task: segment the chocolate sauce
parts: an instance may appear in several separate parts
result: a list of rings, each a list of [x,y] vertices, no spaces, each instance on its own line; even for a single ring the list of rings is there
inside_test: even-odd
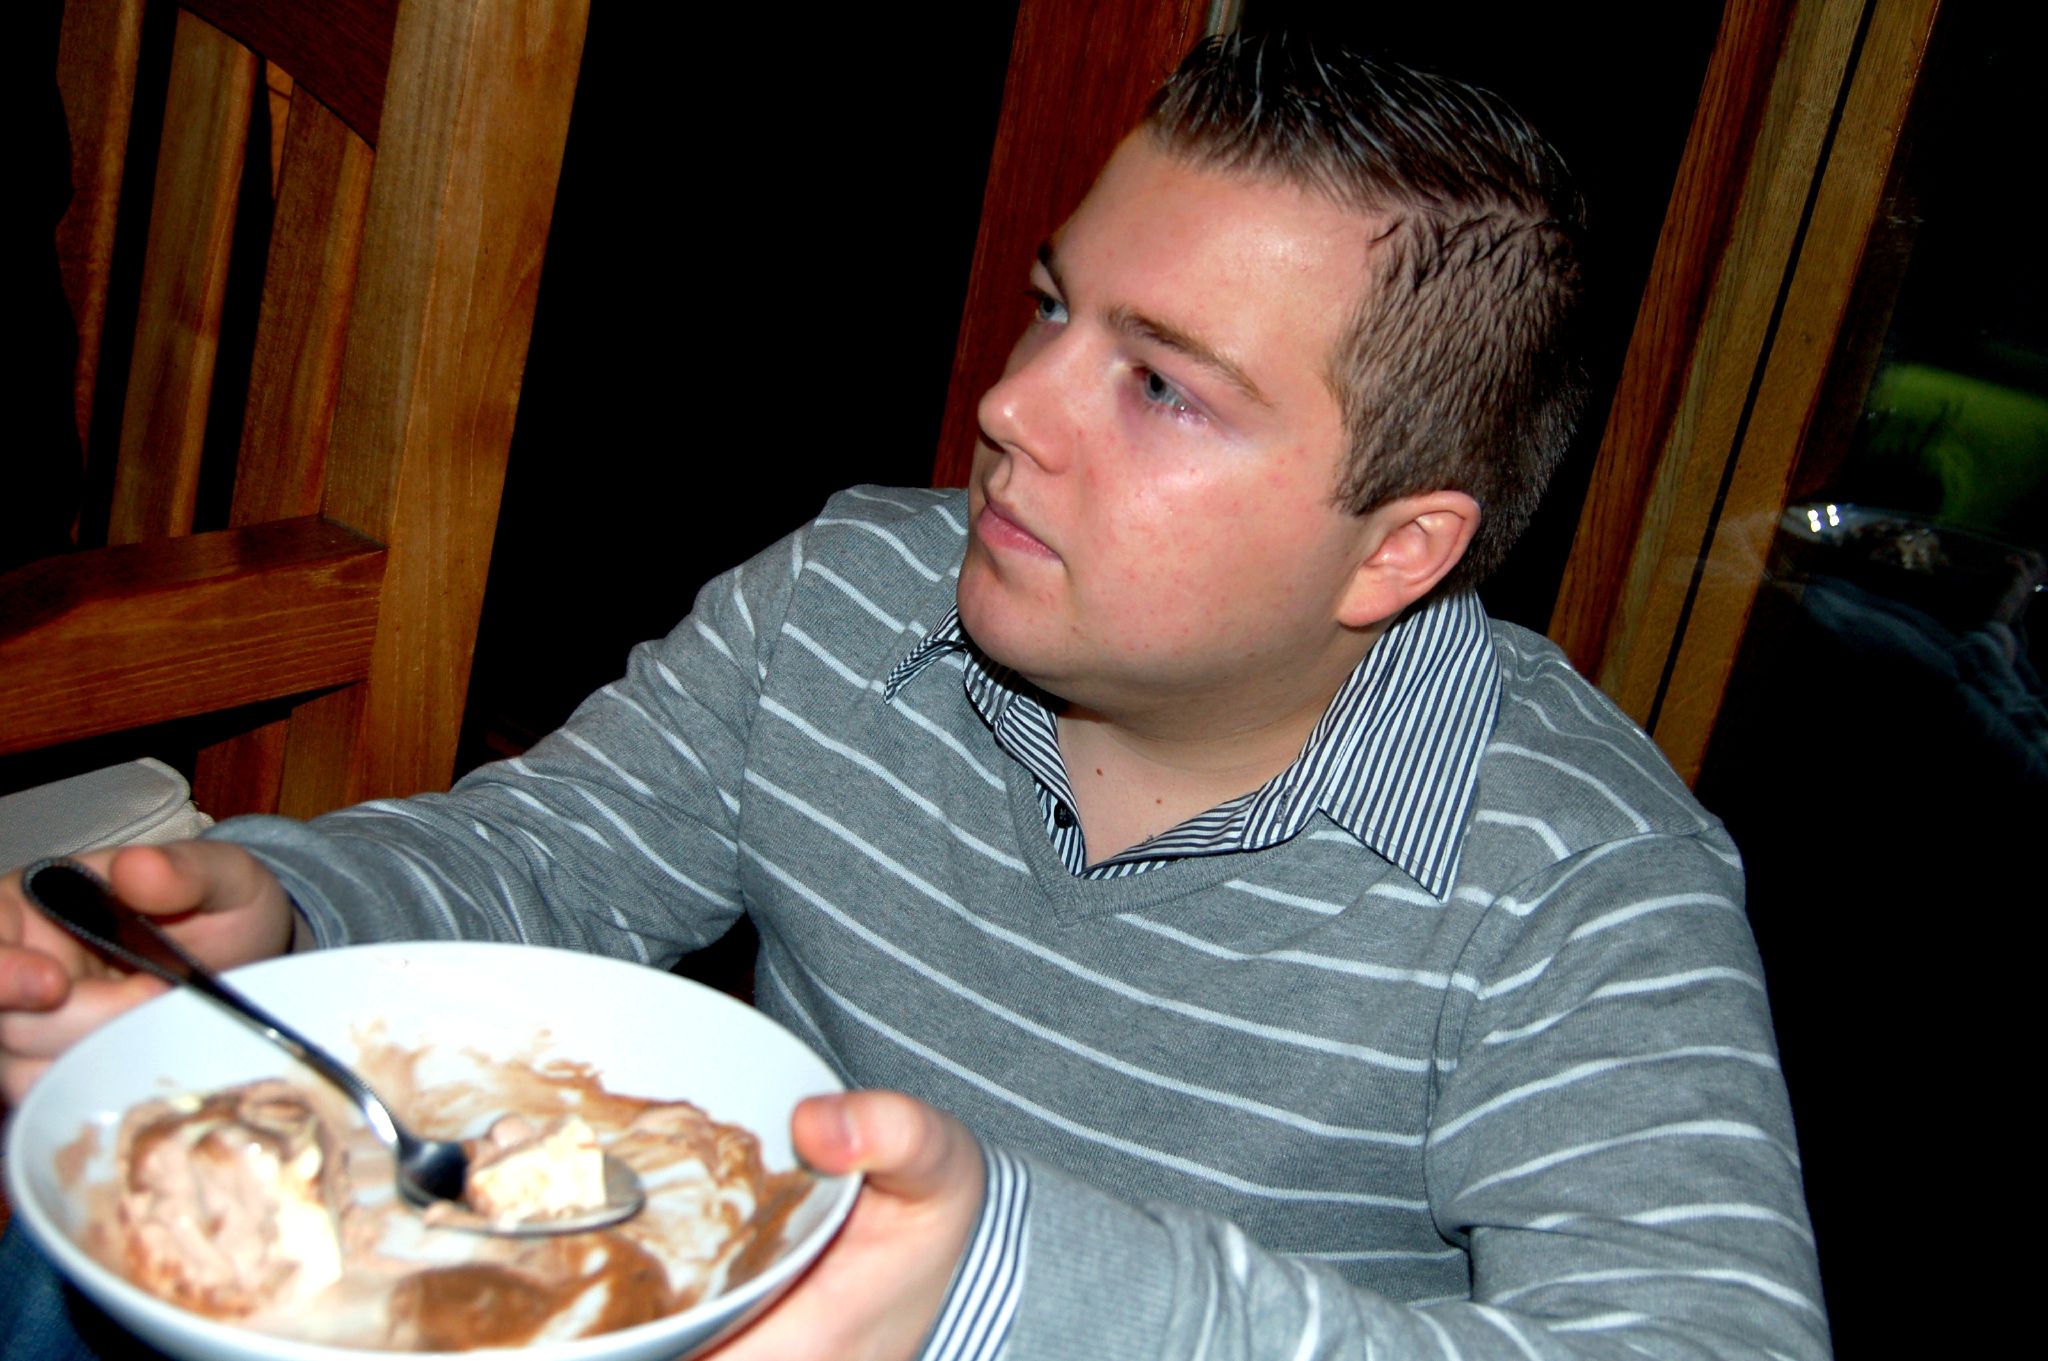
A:
[[[370,1042],[362,1059],[411,1122],[432,1133],[454,1133],[481,1109],[546,1117],[574,1111],[595,1129],[608,1151],[635,1168],[650,1185],[650,1206],[639,1218],[605,1232],[519,1240],[464,1237],[473,1258],[458,1265],[424,1266],[385,1236],[395,1226],[413,1238],[440,1233],[385,1195],[370,1202],[337,1185],[346,1275],[325,1293],[283,1309],[256,1309],[187,1293],[175,1303],[268,1332],[341,1345],[444,1351],[523,1345],[540,1337],[588,1336],[645,1323],[690,1308],[710,1289],[728,1290],[762,1271],[782,1252],[788,1221],[814,1184],[803,1171],[768,1173],[756,1138],[738,1126],[719,1123],[689,1103],[659,1101],[610,1092],[587,1065],[476,1060],[484,1069],[474,1081],[436,1086],[417,1080],[422,1052]],[[307,1137],[307,1097],[320,1109],[319,1138],[354,1123],[320,1093],[269,1083],[214,1094],[171,1118],[131,1117],[124,1130],[122,1166],[129,1174],[185,1121],[233,1112],[247,1136],[286,1156]],[[328,1162],[356,1188],[389,1187],[389,1156],[358,1129]],[[105,1219],[97,1213],[85,1236],[94,1254],[161,1295],[161,1283],[108,1249]],[[186,1157],[211,1160],[212,1151],[187,1144]]]

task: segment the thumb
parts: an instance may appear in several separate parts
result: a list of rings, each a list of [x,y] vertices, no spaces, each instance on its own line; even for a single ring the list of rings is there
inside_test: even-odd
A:
[[[278,891],[273,877],[242,849],[230,843],[190,841],[153,846],[132,846],[116,851],[105,872],[112,888],[125,902],[147,912],[165,914],[232,908],[259,901]]]
[[[797,1154],[811,1169],[830,1175],[861,1171],[875,1189],[910,1199],[929,1197],[959,1186],[963,1178],[981,1179],[982,1161],[974,1136],[958,1121],[906,1095],[878,1090],[810,1097],[799,1104],[792,1117],[792,1138]]]
[[[185,947],[216,969],[286,954],[292,947],[297,918],[279,880],[249,852],[229,842],[188,841],[156,846],[132,846],[114,853],[106,874],[117,896],[137,909],[172,920]]]

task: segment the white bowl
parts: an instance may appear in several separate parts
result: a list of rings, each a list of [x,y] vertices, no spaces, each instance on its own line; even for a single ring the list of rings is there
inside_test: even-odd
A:
[[[536,1057],[587,1063],[615,1093],[694,1102],[716,1119],[754,1131],[770,1171],[793,1166],[787,1121],[799,1098],[843,1087],[820,1057],[774,1022],[728,996],[658,970],[569,951],[506,944],[421,942],[311,951],[230,972],[237,987],[346,1059],[354,1058],[358,1028],[381,1021],[384,1041],[404,1047],[434,1046],[437,1081],[459,1073],[463,1048],[497,1059]],[[41,1078],[14,1115],[5,1146],[8,1189],[16,1213],[59,1269],[114,1319],[166,1353],[194,1361],[337,1361],[395,1355],[281,1339],[185,1311],[145,1292],[94,1260],[75,1241],[86,1216],[81,1184],[110,1175],[113,1133],[128,1106],[169,1092],[210,1090],[266,1076],[320,1081],[213,1004],[182,988],[134,1009],[82,1040]],[[741,1285],[670,1317],[599,1336],[516,1349],[530,1361],[668,1361],[709,1345],[761,1311],[816,1257],[852,1208],[858,1178],[823,1178],[787,1223],[784,1249],[769,1267]],[[99,1155],[84,1177],[59,1173],[64,1153],[89,1126],[98,1128]]]

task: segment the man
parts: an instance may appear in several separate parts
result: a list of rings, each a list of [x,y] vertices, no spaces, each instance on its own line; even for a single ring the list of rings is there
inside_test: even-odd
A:
[[[1637,732],[1535,636],[1488,622],[1468,589],[1512,543],[1567,437],[1579,398],[1566,334],[1577,284],[1572,196],[1552,152],[1500,101],[1455,84],[1287,42],[1212,43],[1192,55],[1032,271],[1033,321],[981,412],[983,434],[968,495],[855,489],[798,534],[706,588],[690,618],[524,758],[476,773],[451,795],[355,808],[308,825],[250,819],[176,850],[101,858],[124,895],[157,911],[201,907],[185,933],[224,963],[304,944],[423,934],[515,936],[667,963],[749,912],[761,929],[757,1000],[868,1090],[799,1107],[793,1129],[812,1165],[870,1173],[856,1216],[816,1270],[729,1357],[1820,1356],[1828,1349],[1793,1140],[1732,847]],[[0,900],[0,1034],[10,1095],[89,1024],[149,989],[96,973],[9,896]]]

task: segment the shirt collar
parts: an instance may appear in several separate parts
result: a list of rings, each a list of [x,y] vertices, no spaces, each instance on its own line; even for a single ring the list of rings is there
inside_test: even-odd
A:
[[[1502,683],[1486,615],[1475,594],[1467,592],[1436,599],[1402,617],[1380,638],[1341,688],[1293,763],[1264,786],[1104,862],[1106,872],[1131,872],[1185,856],[1265,849],[1294,837],[1319,812],[1405,872],[1438,899],[1449,895],[1488,737],[1497,715]],[[1054,714],[1040,693],[1012,673],[987,661],[966,635],[955,610],[893,667],[883,689],[887,700],[939,656],[954,651],[964,654],[966,694],[1007,751],[1029,769],[1051,801],[1071,803],[1071,792],[1058,751]]]

